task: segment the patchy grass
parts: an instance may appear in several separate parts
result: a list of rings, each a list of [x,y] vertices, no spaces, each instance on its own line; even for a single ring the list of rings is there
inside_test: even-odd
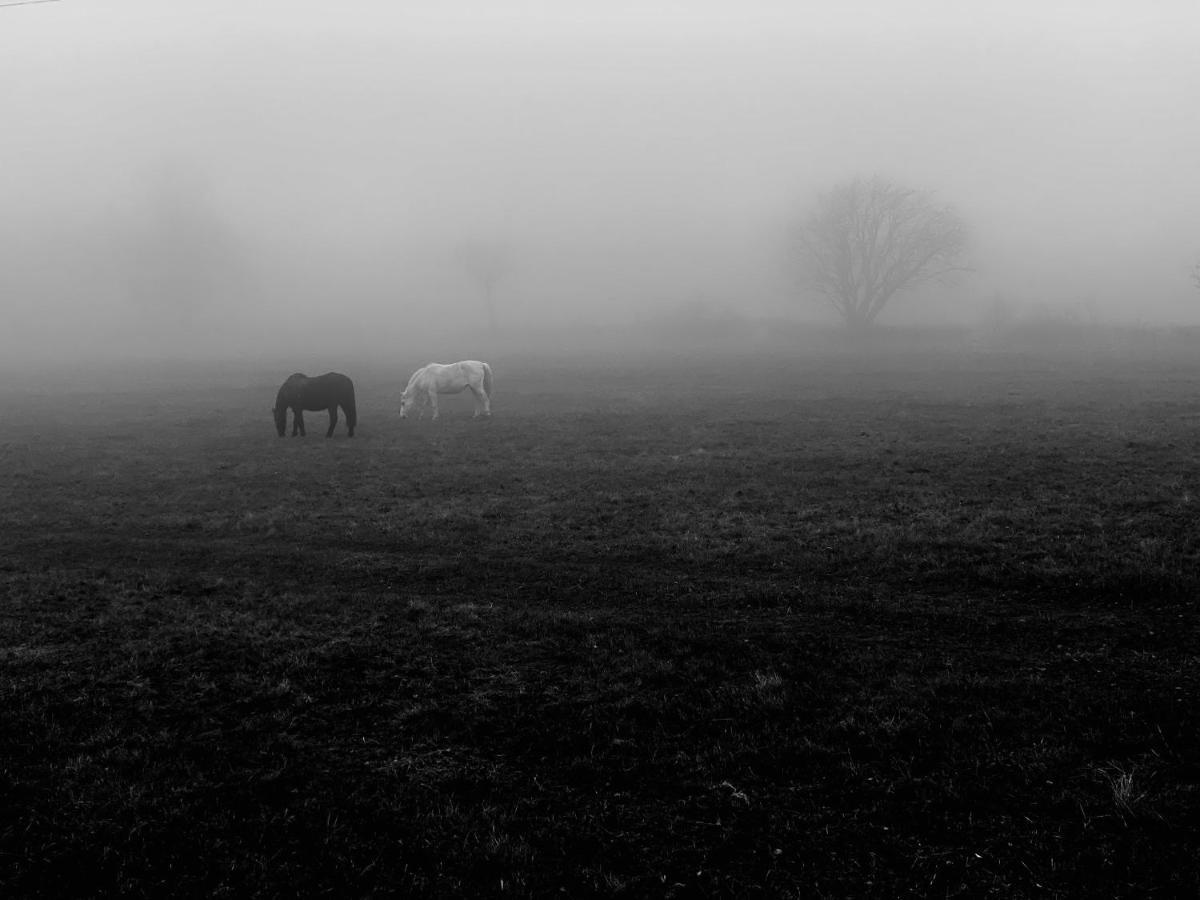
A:
[[[8,896],[289,895],[945,896],[1192,895],[1200,888],[1200,719],[1196,597],[1200,595],[1200,525],[1196,513],[1200,366],[1126,361],[1117,370],[996,356],[977,362],[926,356],[857,366],[846,360],[702,360],[693,367],[539,367],[498,359],[495,419],[479,423],[451,399],[439,424],[397,421],[389,400],[401,371],[362,385],[358,437],[276,439],[266,409],[276,385],[188,387],[0,395],[0,462],[9,478],[0,517],[0,885]]]

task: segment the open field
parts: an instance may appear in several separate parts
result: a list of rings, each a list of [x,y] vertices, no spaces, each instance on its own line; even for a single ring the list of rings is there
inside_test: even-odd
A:
[[[308,413],[308,438],[276,438],[268,410],[288,369],[201,372],[144,388],[133,376],[110,390],[15,386],[0,394],[0,890],[1,895],[450,896],[1194,896],[1200,893],[1200,362],[1108,364],[983,355],[890,357],[865,366],[846,358],[711,358],[672,366],[619,356],[572,365],[497,358],[493,420],[472,422],[468,397],[444,399],[441,422],[400,422],[394,402],[412,366],[358,371],[359,434],[324,439],[325,415]]]

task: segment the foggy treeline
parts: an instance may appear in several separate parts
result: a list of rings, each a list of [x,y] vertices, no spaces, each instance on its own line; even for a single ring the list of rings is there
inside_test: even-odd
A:
[[[915,3],[395,3],[63,2],[0,9],[0,302],[4,310],[0,349],[7,363],[95,357],[283,356],[331,347],[372,352],[545,333],[619,334],[656,322],[834,322],[831,311],[797,285],[789,236],[820,193],[851,178],[877,176],[933,193],[960,213],[970,230],[970,278],[898,298],[880,319],[888,324],[976,324],[1050,310],[1105,321],[1168,325],[1200,323],[1200,296],[1188,276],[1200,253],[1200,131],[1192,114],[1200,15],[1183,4],[1019,2],[982,10],[934,0]],[[491,267],[479,267],[479,248],[491,248]]]

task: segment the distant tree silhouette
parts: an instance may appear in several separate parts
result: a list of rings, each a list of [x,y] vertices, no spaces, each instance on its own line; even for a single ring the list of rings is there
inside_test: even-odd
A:
[[[495,295],[498,284],[511,272],[511,259],[509,249],[503,244],[497,241],[479,239],[464,242],[457,247],[454,255],[457,262],[466,274],[473,279],[482,291],[490,330],[494,334],[497,330],[497,319]]]
[[[907,189],[877,177],[842,184],[820,197],[815,210],[797,231],[800,269],[805,285],[829,303],[852,329],[870,325],[896,294],[967,269],[963,263],[967,240],[966,224],[952,208],[935,203],[930,192]]]
[[[237,293],[249,275],[248,259],[240,237],[216,204],[207,174],[196,167],[171,160],[161,166],[150,180],[143,219],[132,238],[132,290],[145,312],[182,322],[216,318],[229,311]]]

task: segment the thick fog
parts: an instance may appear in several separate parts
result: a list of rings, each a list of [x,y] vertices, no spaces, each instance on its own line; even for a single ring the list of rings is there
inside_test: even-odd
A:
[[[829,318],[825,309],[798,289],[787,266],[788,232],[823,190],[856,175],[881,175],[950,202],[970,225],[972,273],[954,285],[897,297],[880,320],[890,324],[976,321],[999,295],[1016,308],[1082,309],[1111,321],[1200,323],[1200,297],[1188,274],[1200,257],[1200,10],[1189,2],[747,2],[301,2],[277,0],[62,0],[0,8],[0,349],[6,362],[73,357],[311,356],[324,348],[385,354],[392,347],[461,346],[464,357],[495,336],[632,330],[679,311],[714,310],[755,320]]]

